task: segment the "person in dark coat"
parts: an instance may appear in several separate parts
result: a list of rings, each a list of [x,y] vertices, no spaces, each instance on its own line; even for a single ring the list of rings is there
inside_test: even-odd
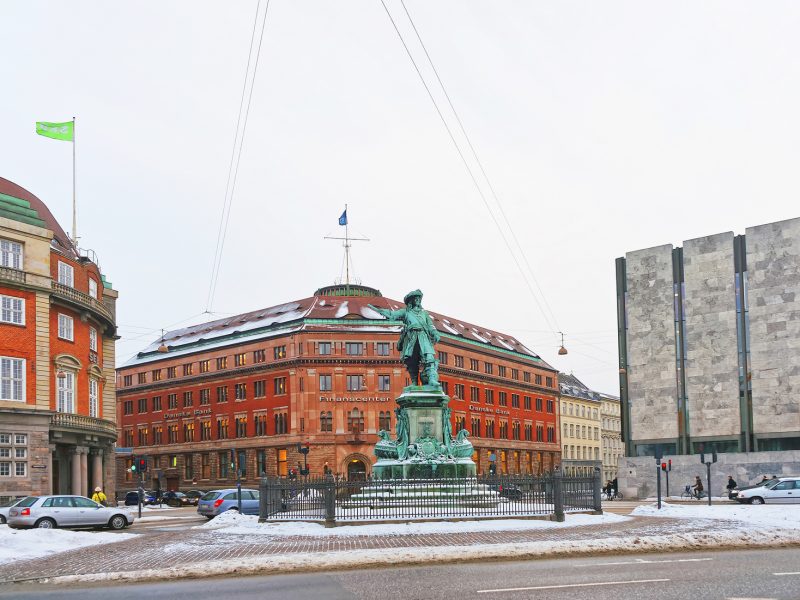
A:
[[[737,487],[737,482],[733,479],[731,475],[728,475],[728,481],[726,487],[728,491],[728,495],[729,499],[735,499],[737,495],[733,492]]]

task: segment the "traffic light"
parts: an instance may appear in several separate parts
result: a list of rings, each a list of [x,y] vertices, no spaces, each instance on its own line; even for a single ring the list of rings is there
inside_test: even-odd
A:
[[[671,471],[671,459],[669,459],[668,462],[668,469],[666,470]]]
[[[661,464],[661,470],[665,472],[667,471],[667,463],[663,462]]]
[[[136,473],[138,469],[137,458],[133,455],[130,470],[132,473]]]
[[[137,471],[143,473],[147,471],[147,461],[146,457],[139,457],[136,462],[137,467]]]

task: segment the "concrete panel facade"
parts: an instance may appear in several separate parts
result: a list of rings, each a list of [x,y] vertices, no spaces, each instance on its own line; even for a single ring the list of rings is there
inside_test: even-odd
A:
[[[683,246],[685,331],[687,351],[685,365],[687,400],[689,415],[688,421],[692,437],[721,436],[737,435],[741,428],[739,397],[736,315],[733,233],[723,233],[686,241]]]
[[[800,432],[800,218],[750,228],[746,230],[749,285],[749,305],[751,344],[751,361],[754,433]]]
[[[627,297],[626,302],[628,359],[627,376],[629,388],[631,423],[631,439],[636,440],[674,439],[678,436],[673,296],[672,245],[665,245],[626,254],[627,282]]]

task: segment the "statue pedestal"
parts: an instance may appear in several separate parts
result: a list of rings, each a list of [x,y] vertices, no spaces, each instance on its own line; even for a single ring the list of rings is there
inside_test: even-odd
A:
[[[396,400],[399,407],[396,411],[397,427],[397,440],[391,441],[386,434],[376,445],[375,453],[379,460],[373,466],[373,475],[379,479],[468,478],[476,476],[476,466],[472,459],[473,447],[466,439],[466,432],[461,433],[454,439],[450,420],[449,397],[437,386],[407,386]]]

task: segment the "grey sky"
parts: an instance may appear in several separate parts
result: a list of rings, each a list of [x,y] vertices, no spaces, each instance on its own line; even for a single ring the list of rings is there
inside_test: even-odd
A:
[[[353,246],[357,277],[397,300],[418,286],[432,310],[514,335],[559,369],[573,372],[596,390],[617,393],[614,259],[628,251],[798,216],[800,7],[793,3],[691,2],[491,2],[407,0],[407,4],[501,200],[571,352],[558,358],[558,340],[534,301],[435,112],[379,1],[271,1],[214,310],[226,313],[247,311],[303,297],[340,276],[341,248],[322,236],[341,234],[336,220],[347,202],[353,232],[373,239]],[[67,231],[71,228],[71,145],[34,135],[34,121],[77,118],[79,222],[80,245],[97,251],[103,271],[119,291],[120,362],[152,341],[160,327],[201,321],[206,297],[256,2],[116,2],[8,0],[0,4],[0,173],[43,199]],[[398,1],[386,0],[420,63],[425,62]]]

